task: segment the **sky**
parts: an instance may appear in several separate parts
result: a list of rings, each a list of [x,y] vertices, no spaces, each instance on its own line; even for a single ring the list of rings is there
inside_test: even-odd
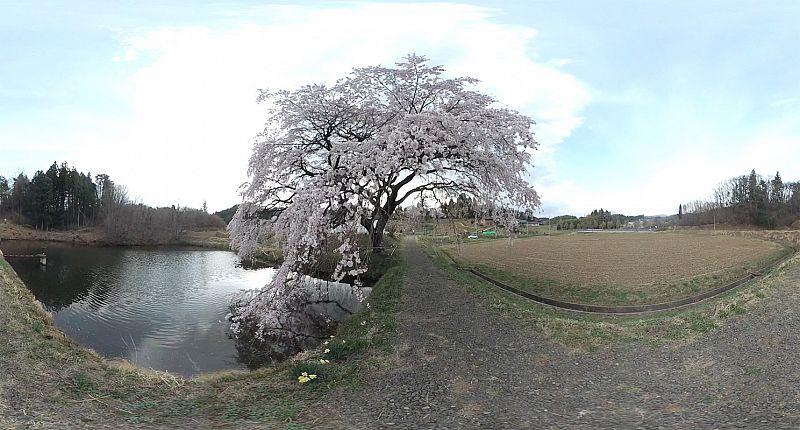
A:
[[[409,53],[421,54],[446,68],[449,75],[480,78],[477,89],[536,120],[534,133],[540,145],[527,177],[542,197],[541,216],[584,215],[598,208],[626,214],[674,214],[679,204],[708,197],[719,182],[754,170],[768,177],[779,171],[784,180],[800,180],[800,1],[579,1],[413,2],[303,1],[299,2],[105,1],[0,1],[0,176],[31,175],[63,160],[83,172],[107,173],[137,201],[154,206],[178,205],[222,210],[240,201],[239,186],[247,180],[247,165],[255,135],[264,127],[266,106],[255,103],[259,89],[293,89],[305,84],[334,82],[355,67],[391,65]]]

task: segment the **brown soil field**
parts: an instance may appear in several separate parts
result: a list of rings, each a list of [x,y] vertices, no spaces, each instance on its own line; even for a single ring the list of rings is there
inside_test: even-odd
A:
[[[723,272],[755,261],[767,259],[782,252],[784,248],[777,243],[727,235],[711,235],[676,233],[596,233],[538,237],[510,242],[502,240],[464,245],[459,252],[454,250],[454,255],[467,262],[483,264],[490,267],[539,279],[544,279],[569,284],[636,285],[667,282]]]

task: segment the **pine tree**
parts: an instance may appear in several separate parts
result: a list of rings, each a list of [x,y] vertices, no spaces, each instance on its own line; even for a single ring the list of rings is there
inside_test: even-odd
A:
[[[762,197],[760,192],[759,183],[759,175],[757,175],[754,169],[753,169],[748,177],[747,181],[748,203],[753,204],[757,204]]]
[[[36,228],[47,229],[52,225],[54,211],[53,202],[54,195],[53,188],[53,180],[41,170],[36,172],[31,182],[30,191],[30,204],[26,216],[33,221]]]
[[[769,199],[771,203],[778,205],[785,203],[785,187],[783,183],[779,172],[776,172],[776,176],[774,178],[771,182],[770,193],[770,197]]]
[[[8,180],[4,177],[0,175],[0,214],[7,210],[8,202],[10,195],[10,189]]]

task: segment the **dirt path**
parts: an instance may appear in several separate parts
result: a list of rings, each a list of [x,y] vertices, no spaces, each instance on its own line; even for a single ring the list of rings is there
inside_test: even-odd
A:
[[[408,267],[403,292],[403,306],[398,315],[398,334],[391,363],[368,375],[367,382],[360,387],[340,389],[310,415],[318,427],[335,428],[684,428],[797,428],[800,424],[800,290],[800,268],[796,264],[783,275],[778,286],[771,289],[767,299],[696,342],[657,347],[636,345],[590,352],[576,352],[556,344],[482,304],[433,265],[416,242],[408,241],[405,246]]]

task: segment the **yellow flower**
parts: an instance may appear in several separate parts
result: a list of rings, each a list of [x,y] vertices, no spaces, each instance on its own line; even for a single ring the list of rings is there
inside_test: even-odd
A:
[[[324,351],[325,355],[326,354],[330,352],[330,349],[326,348]]]
[[[328,345],[329,342],[327,340],[323,342],[323,345]]]
[[[298,382],[302,384],[310,381],[317,378],[317,374],[308,374],[308,372],[302,372],[298,377]]]
[[[321,364],[328,364],[330,361],[326,359],[321,359],[319,360]]]

